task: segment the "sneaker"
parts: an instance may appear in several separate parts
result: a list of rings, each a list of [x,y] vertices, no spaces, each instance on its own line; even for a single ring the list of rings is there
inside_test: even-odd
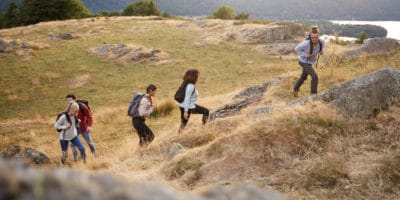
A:
[[[296,99],[299,95],[298,92],[299,94],[299,90],[293,90],[293,94]]]

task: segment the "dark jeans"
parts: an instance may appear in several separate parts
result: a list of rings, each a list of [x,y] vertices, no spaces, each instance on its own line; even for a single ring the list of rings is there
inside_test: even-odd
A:
[[[190,114],[202,114],[202,122],[204,125],[207,121],[209,117],[209,110],[206,108],[199,105],[195,104],[195,108],[191,109],[188,110],[188,119],[185,119],[184,116],[184,108],[180,107],[181,117],[181,127],[179,128],[183,129],[186,125],[190,117]]]
[[[309,75],[312,77],[311,84],[311,93],[317,93],[318,81],[318,76],[315,71],[312,67],[312,65],[310,64],[299,62],[299,63],[303,70],[301,75],[294,87],[294,90],[299,90],[299,89],[303,83],[307,78],[308,74]]]
[[[152,131],[145,123],[145,118],[141,117],[134,117],[133,119],[132,117],[132,122],[133,126],[136,130],[139,138],[139,146],[143,147],[142,146],[150,144],[154,139],[154,135]]]

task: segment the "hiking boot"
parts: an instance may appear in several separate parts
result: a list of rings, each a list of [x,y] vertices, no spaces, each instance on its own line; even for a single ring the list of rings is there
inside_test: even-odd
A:
[[[65,157],[62,157],[61,160],[61,164],[63,165],[67,164],[65,163],[67,162]]]
[[[293,96],[296,98],[300,95],[298,94],[299,92],[299,90],[293,90]]]

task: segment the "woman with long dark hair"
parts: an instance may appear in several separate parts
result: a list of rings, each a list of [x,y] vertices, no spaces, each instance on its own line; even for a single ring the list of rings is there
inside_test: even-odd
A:
[[[202,114],[202,124],[205,125],[209,117],[209,110],[206,108],[197,104],[196,103],[199,94],[195,87],[199,77],[199,73],[200,73],[198,69],[190,69],[185,72],[183,77],[183,81],[186,86],[185,93],[185,97],[183,102],[179,103],[180,110],[181,114],[181,121],[180,130],[182,130],[186,125],[189,119],[191,114]]]

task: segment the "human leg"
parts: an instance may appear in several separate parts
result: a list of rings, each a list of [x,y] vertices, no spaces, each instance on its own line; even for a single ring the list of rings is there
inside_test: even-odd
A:
[[[181,118],[181,122],[180,129],[181,130],[185,128],[190,117],[190,112],[188,112],[188,116],[187,120],[185,117],[184,119],[184,108],[182,108],[180,107]]]
[[[88,144],[92,154],[95,155],[96,155],[96,150],[95,145],[91,137],[90,131],[86,131],[88,132],[83,132],[82,135],[86,143]]]
[[[62,152],[61,163],[64,164],[67,162],[68,154],[68,141],[64,140],[60,140],[60,144]]]
[[[209,117],[209,110],[206,108],[202,106],[195,104],[196,107],[194,109],[190,109],[190,113],[197,114],[202,114],[202,123],[205,124],[206,124],[207,121]]]
[[[143,147],[146,143],[146,129],[144,123],[144,119],[139,117],[136,117],[132,119],[132,121],[134,128],[135,128],[139,138],[139,146]]]
[[[71,141],[71,143],[75,144],[73,145],[78,148],[81,154],[81,158],[85,161],[83,162],[86,162],[86,156],[85,149],[78,136],[74,137]]]
[[[302,73],[301,75],[297,81],[294,87],[295,95],[296,96],[298,95],[296,95],[299,90],[301,86],[307,78],[307,74],[308,75],[306,70],[305,69],[309,64],[299,62],[299,63],[302,68]]]

